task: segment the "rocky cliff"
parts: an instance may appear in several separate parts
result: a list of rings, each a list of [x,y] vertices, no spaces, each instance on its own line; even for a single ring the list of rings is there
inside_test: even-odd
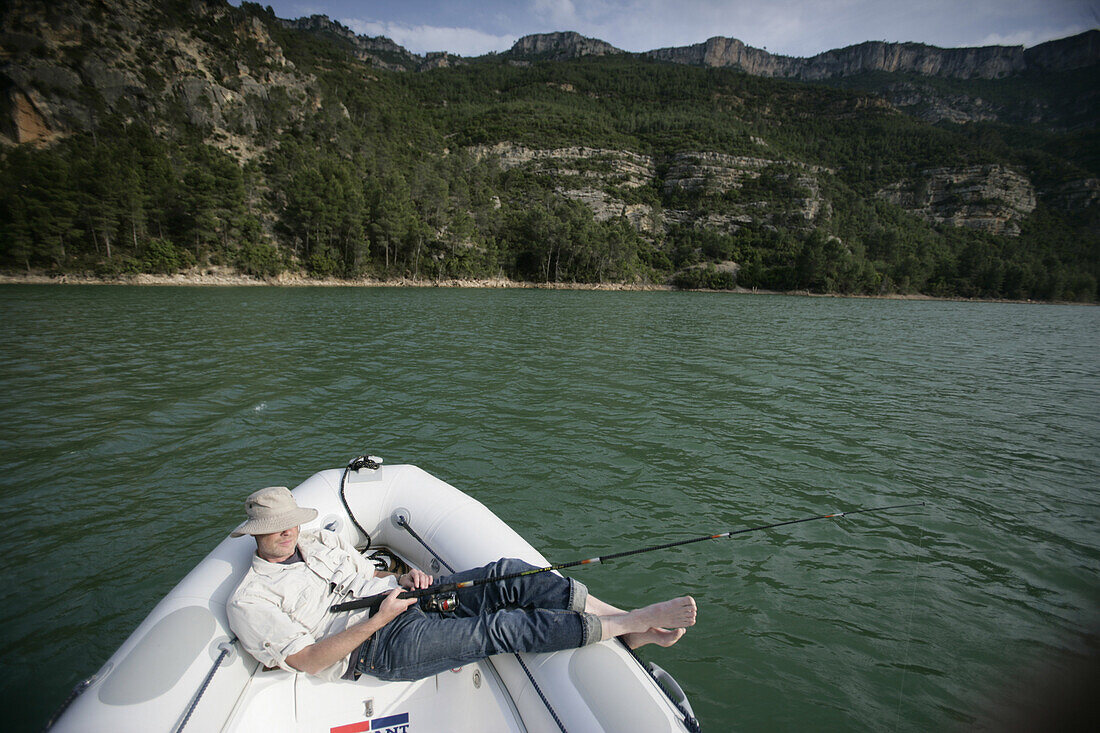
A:
[[[420,71],[468,62],[443,52],[419,57],[384,37],[367,38],[320,14],[295,20],[239,12],[220,0],[173,4],[142,0],[101,0],[97,3],[9,0],[0,9],[0,143],[45,143],[76,130],[90,130],[107,114],[120,112],[128,116],[181,119],[216,133],[223,147],[235,146],[246,157],[255,151],[254,132],[277,123],[270,116],[275,106],[290,120],[321,104],[316,79],[286,59],[278,28],[336,39],[356,58],[376,68],[397,71]],[[1100,96],[1088,76],[1100,57],[1100,30],[1030,48],[1008,47],[944,49],[918,44],[865,43],[804,58],[773,55],[735,39],[716,37],[694,46],[650,51],[651,57],[677,63],[739,68],[754,75],[816,81],[856,78],[874,71],[888,77],[859,88],[874,92],[899,109],[930,122],[992,120],[1069,129],[1096,126]],[[504,55],[517,63],[626,53],[605,42],[568,32],[526,35]],[[948,88],[921,79],[1001,80],[1065,73],[1082,74],[1074,89],[1051,88],[1045,97],[1023,92],[1008,100],[964,87]]]
[[[24,0],[12,0],[0,13],[0,20],[6,32],[0,35],[0,140],[9,144],[27,143],[42,144],[72,132],[93,130],[111,113],[156,122],[186,123],[207,132],[214,143],[235,149],[240,157],[248,158],[256,149],[255,133],[272,118],[274,108],[288,119],[298,118],[321,104],[315,78],[289,62],[268,26],[257,17],[236,13],[223,3],[194,3],[191,16],[179,17],[168,12],[156,0],[103,0],[97,4],[71,3],[56,6]]]
[[[661,233],[673,225],[686,225],[732,233],[749,223],[810,229],[831,214],[832,206],[823,193],[822,181],[837,171],[786,159],[726,155],[712,152],[688,152],[656,157],[627,151],[578,147],[540,150],[511,142],[471,147],[475,159],[495,158],[505,170],[520,168],[536,175],[554,177],[558,193],[587,205],[600,222],[623,215],[643,234]],[[935,224],[945,224],[1009,236],[1019,236],[1021,221],[1037,207],[1037,191],[1027,176],[998,164],[953,168],[931,168],[879,190],[877,196]],[[1070,182],[1049,193],[1052,203],[1063,208],[1080,210],[1096,205],[1100,192],[1096,179]],[[627,201],[622,192],[642,188],[661,191],[664,200],[675,199],[680,192],[690,199],[709,198],[706,215],[689,208]],[[714,200],[722,201],[715,212]]]
[[[660,49],[648,52],[648,56],[669,62],[741,69],[753,75],[788,78],[804,81],[817,81],[872,72],[902,73],[963,79],[998,79],[1031,71],[1065,71],[1088,67],[1100,62],[1100,31],[1093,30],[1073,37],[1049,42],[1032,48],[997,46],[947,49],[916,43],[869,42],[825,52],[806,58],[777,55],[749,46],[734,38],[716,37],[692,46]]]
[[[833,174],[829,170],[789,160],[729,155],[702,151],[660,156],[644,155],[627,151],[578,147],[554,149],[536,149],[512,143],[472,147],[470,151],[478,161],[493,156],[505,170],[520,168],[536,175],[554,177],[557,193],[589,206],[598,222],[623,216],[642,234],[658,234],[677,224],[732,233],[748,224],[760,223],[808,228],[830,211],[830,205],[822,196],[819,176]],[[661,192],[664,198],[682,199],[686,203],[704,198],[723,201],[715,212],[709,205],[705,214],[693,208],[635,202],[629,191],[641,188]]]
[[[1062,72],[1090,67],[1100,62],[1100,31],[1094,30],[1067,38],[1051,41],[1026,49],[1021,46],[1003,46],[943,48],[917,43],[868,42],[824,52],[808,58],[778,55],[750,46],[735,38],[713,37],[699,44],[648,51],[643,55],[663,61],[704,66],[738,68],[752,75],[819,81],[874,72],[900,73],[960,79],[998,79],[1029,72]],[[620,54],[625,52],[601,40],[584,37],[573,31],[529,35],[517,40],[506,56],[563,60],[595,55]]]
[[[1094,128],[1100,118],[1100,99],[1095,82],[1100,55],[1100,31],[1095,30],[1028,48],[999,46],[945,49],[916,43],[868,42],[803,58],[775,55],[747,45],[737,39],[716,37],[692,46],[651,51],[649,57],[675,63],[740,69],[753,75],[843,86],[875,93],[900,110],[932,123],[990,121],[1065,129]]]
[[[338,22],[330,19],[324,15],[313,15],[293,20],[280,20],[281,24],[285,27],[317,34],[330,34],[348,43],[353,49],[354,55],[360,60],[377,67],[393,71],[421,71],[464,63],[463,58],[444,52],[432,53],[422,56],[413,53],[384,36],[372,37],[360,35]]]
[[[1100,59],[1100,31],[1093,31],[1027,48],[1002,46],[945,49],[918,43],[868,42],[803,58],[772,54],[733,38],[715,37],[695,45],[650,51],[643,55],[666,62],[739,69],[751,75],[848,86],[875,93],[901,110],[929,122],[999,121],[1014,124],[1037,124],[1059,129],[1093,128],[1100,117],[1100,99],[1091,80]],[[585,56],[626,53],[606,43],[572,33],[549,33],[522,37],[506,55],[521,61],[536,59],[568,60]],[[1036,79],[1077,73],[1077,77],[1047,88],[1040,84],[1023,89],[1013,86],[1014,79]],[[975,87],[974,82],[1002,82],[1001,88]]]
[[[879,191],[877,195],[933,223],[943,223],[1011,236],[1019,236],[1021,221],[1036,208],[1036,192],[1028,177],[999,165],[986,165],[961,168],[935,168],[922,171],[912,178],[899,182]]]
[[[598,56],[624,53],[623,51],[601,40],[584,37],[575,32],[554,32],[556,33],[534,34],[520,38],[505,55],[518,58],[533,57],[550,60],[564,60],[588,56]]]
[[[625,277],[640,267],[666,273],[708,265],[743,256],[760,287],[889,288],[893,282],[927,285],[927,272],[860,251],[868,231],[906,232],[899,240],[927,255],[962,243],[1005,246],[1004,258],[1030,258],[1031,284],[1003,292],[1095,297],[1095,282],[1071,270],[1087,256],[1067,249],[1049,288],[1042,283],[1050,262],[1036,259],[1040,223],[1051,222],[1065,242],[1094,238],[1099,197],[1094,135],[1034,129],[1028,125],[1060,116],[1094,126],[1096,33],[1031,49],[940,49],[914,44],[864,44],[802,60],[775,56],[726,38],[664,55],[679,63],[735,65],[751,73],[811,80],[797,85],[653,62],[575,33],[529,35],[500,57],[468,62],[443,55],[416,56],[386,38],[366,38],[321,15],[287,22],[253,2],[236,7],[223,0],[9,0],[0,11],[0,143],[50,148],[0,151],[0,244],[10,244],[7,261],[25,267],[167,267],[149,253],[165,251],[179,262],[240,262],[252,272],[276,272],[281,265],[331,272],[467,273],[511,268],[549,278],[551,257],[537,247],[580,226],[593,252],[572,251],[562,262],[561,278]],[[1007,108],[1022,122],[1013,128],[932,128],[901,115],[894,106],[931,120],[1004,119]],[[810,278],[823,241],[846,264],[827,281]],[[114,180],[99,180],[87,148],[121,159]],[[170,161],[174,174],[144,182],[151,161]],[[546,60],[613,55],[620,58],[557,65]],[[990,232],[1000,240],[956,231],[945,237],[944,225]],[[464,67],[422,77],[416,71],[454,63]],[[957,273],[958,287],[979,281],[970,271]],[[204,178],[212,160],[224,170]],[[151,184],[156,196],[134,195]]]

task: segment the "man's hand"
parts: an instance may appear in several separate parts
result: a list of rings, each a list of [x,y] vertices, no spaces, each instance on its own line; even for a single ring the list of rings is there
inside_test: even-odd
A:
[[[381,603],[378,610],[371,618],[383,624],[387,623],[395,618],[417,602],[417,598],[398,598],[398,595],[404,591],[401,588],[392,590],[389,594]]]
[[[431,585],[433,578],[422,571],[418,569],[411,569],[408,573],[400,575],[397,580],[400,586],[409,590],[413,590],[426,588]]]
[[[338,633],[320,640],[300,651],[286,657],[286,664],[293,668],[311,674],[317,674],[329,666],[344,658],[380,629],[417,602],[416,598],[401,599],[397,597],[404,590],[399,588],[391,591],[381,603],[377,611],[364,621],[353,625]]]

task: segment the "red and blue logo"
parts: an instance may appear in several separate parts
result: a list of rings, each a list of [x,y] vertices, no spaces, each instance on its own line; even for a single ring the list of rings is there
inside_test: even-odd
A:
[[[382,733],[409,733],[409,713],[404,713],[331,728],[329,733],[364,733],[368,731]]]

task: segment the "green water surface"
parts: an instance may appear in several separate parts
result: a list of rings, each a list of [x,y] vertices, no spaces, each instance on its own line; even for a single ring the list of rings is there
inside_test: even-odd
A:
[[[893,503],[927,501],[923,510],[808,523],[653,553],[575,572],[597,595],[626,608],[687,592],[699,600],[699,622],[674,648],[642,650],[681,682],[706,730],[931,730],[999,727],[1016,704],[1042,709],[1046,681],[1063,679],[1096,653],[1100,588],[1100,314],[1097,308],[710,294],[360,288],[182,288],[88,286],[4,286],[0,288],[0,508],[3,581],[0,585],[0,690],[16,729],[38,730],[76,682],[96,671],[162,596],[239,521],[243,496],[259,487],[295,484],[364,451],[420,466],[481,500],[555,562],[805,516]]]

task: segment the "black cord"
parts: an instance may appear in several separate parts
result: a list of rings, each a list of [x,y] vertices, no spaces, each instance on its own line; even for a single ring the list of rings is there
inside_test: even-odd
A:
[[[344,507],[351,521],[366,538],[366,545],[363,549],[364,552],[371,547],[372,539],[370,535],[358,522],[347,501],[345,494],[347,477],[350,471],[354,470],[358,470],[365,467],[371,470],[375,470],[379,468],[380,464],[368,456],[359,456],[352,459],[344,470],[341,481],[340,490],[340,497]]]
[[[690,733],[701,733],[701,728],[698,721],[680,702],[676,701],[671,693],[657,677],[651,668],[645,664],[635,649],[631,648],[620,636],[615,638],[637,663],[649,676],[666,697],[678,710],[684,718],[683,723]]]
[[[49,731],[52,727],[77,697],[95,681],[96,676],[94,675],[76,684],[69,695],[60,707],[47,722],[43,731]]]
[[[412,528],[404,517],[398,516],[396,523],[408,532],[416,540],[444,567],[453,574],[457,571],[451,566],[430,547]]]
[[[179,725],[175,730],[175,733],[181,733],[189,721],[194,711],[209,685],[214,675],[221,665],[224,659],[230,654],[231,646],[236,641],[235,639],[222,647],[221,652],[215,661],[213,665],[204,679],[199,690],[187,709],[185,715]]]

